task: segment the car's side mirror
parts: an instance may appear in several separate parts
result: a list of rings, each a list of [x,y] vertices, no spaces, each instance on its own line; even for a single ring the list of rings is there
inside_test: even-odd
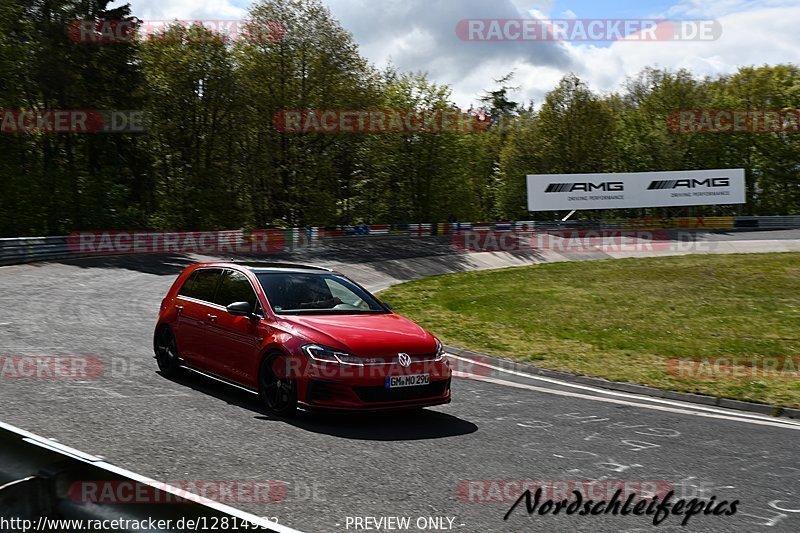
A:
[[[232,315],[237,316],[251,317],[251,318],[255,317],[253,311],[253,307],[250,303],[246,302],[236,302],[227,306],[227,312]]]

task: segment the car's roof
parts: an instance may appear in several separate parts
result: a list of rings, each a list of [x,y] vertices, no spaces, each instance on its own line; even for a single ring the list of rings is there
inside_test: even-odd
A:
[[[250,270],[256,273],[279,272],[292,272],[315,273],[321,274],[334,272],[327,268],[315,266],[289,263],[273,262],[263,262],[253,261],[251,262],[231,262],[219,265],[223,266],[227,264],[236,266]]]

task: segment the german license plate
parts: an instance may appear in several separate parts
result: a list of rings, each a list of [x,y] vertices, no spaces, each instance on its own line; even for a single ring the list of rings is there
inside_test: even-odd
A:
[[[391,376],[387,376],[385,382],[385,387],[388,389],[430,385],[430,374],[419,374],[417,375]]]

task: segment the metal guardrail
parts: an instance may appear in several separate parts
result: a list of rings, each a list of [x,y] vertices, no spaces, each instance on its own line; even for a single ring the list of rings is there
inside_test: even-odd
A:
[[[54,237],[35,237],[13,238],[4,238],[0,239],[0,265],[6,265],[51,259],[55,259],[67,257],[73,254],[67,247],[67,237],[63,236],[58,236]]]
[[[66,520],[118,520],[115,531],[184,531],[189,520],[209,527],[225,518],[230,525],[235,518],[240,530],[243,523],[247,521],[248,528],[281,533],[299,533],[298,531],[271,521],[198,496],[192,498],[184,491],[111,465],[101,458],[92,456],[4,423],[0,422],[0,520],[26,520],[35,527],[44,524],[50,526],[39,531],[71,531],[80,527],[67,527]],[[165,503],[127,503],[99,504],[95,502],[84,502],[70,491],[74,484],[88,481],[94,483],[134,483],[138,487],[147,488],[149,494],[157,495],[152,501]],[[136,527],[143,523],[157,523],[163,521],[156,529]],[[61,529],[52,528],[61,520]],[[13,526],[10,530],[25,530]]]
[[[483,231],[593,229],[624,230],[639,229],[685,229],[689,230],[760,229],[787,229],[800,228],[800,216],[778,216],[774,217],[701,217],[624,219],[552,221],[527,221],[475,223],[471,222],[449,223],[374,225],[293,228],[282,230],[263,230],[260,234],[268,234],[272,246],[271,251],[286,251],[348,239],[363,238],[419,238],[450,235],[465,231]],[[9,238],[0,238],[0,266],[86,256],[119,255],[116,251],[86,253],[80,246],[80,233],[67,236]],[[196,232],[200,234],[213,233],[219,241],[247,243],[249,238],[257,232],[236,230],[215,232]],[[141,237],[156,236],[161,238],[186,236],[187,232],[128,232]],[[121,232],[107,232],[115,235]]]
[[[744,216],[735,218],[735,227],[740,228],[782,229],[791,229],[800,227],[800,216],[786,216],[764,217],[751,217]]]

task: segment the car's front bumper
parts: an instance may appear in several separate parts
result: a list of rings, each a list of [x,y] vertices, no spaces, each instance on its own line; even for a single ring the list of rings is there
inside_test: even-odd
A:
[[[450,403],[452,373],[446,360],[434,362],[415,363],[406,368],[401,368],[395,365],[383,365],[352,368],[325,368],[315,365],[299,380],[298,401],[305,408],[323,410],[380,410],[416,408]],[[416,385],[397,388],[387,388],[387,378],[402,376],[418,376],[425,375],[430,377],[430,382],[423,385]]]
[[[312,380],[308,382],[305,393],[300,400],[302,406],[310,409],[331,410],[383,410],[417,408],[445,404],[451,401],[451,378],[443,380],[433,381],[428,385],[392,389],[388,389],[381,385],[352,385],[348,383],[332,381]]]

